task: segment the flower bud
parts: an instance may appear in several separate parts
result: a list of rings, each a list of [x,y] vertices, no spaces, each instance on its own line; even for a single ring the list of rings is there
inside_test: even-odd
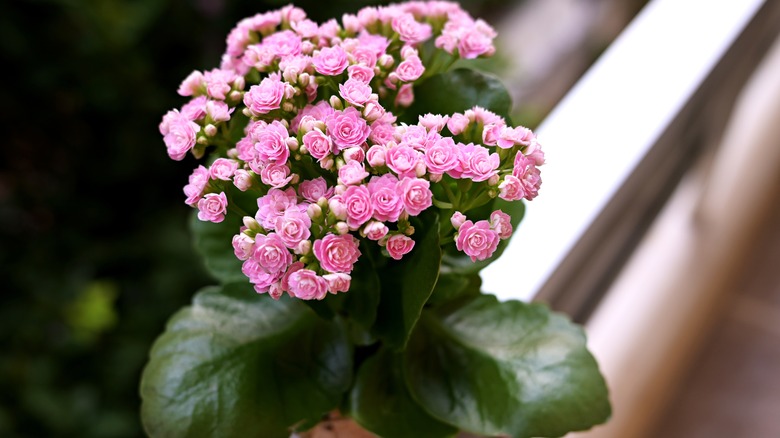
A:
[[[334,230],[336,234],[343,235],[347,234],[349,232],[349,228],[346,222],[340,221],[334,225]]]
[[[320,161],[320,167],[326,170],[331,170],[334,166],[334,161],[333,157],[329,155],[329,156],[325,157],[321,160]]]
[[[209,124],[204,127],[204,132],[208,137],[212,137],[217,134],[217,128],[213,124]]]
[[[245,87],[245,80],[244,76],[239,75],[238,74],[233,82],[233,86],[234,90],[243,90]]]
[[[232,91],[227,97],[226,101],[227,100],[230,102],[239,102],[241,101],[243,97],[243,93],[240,91]]]
[[[384,54],[379,57],[379,58],[377,62],[379,66],[380,66],[385,69],[390,69],[392,66],[394,62],[393,56],[388,54]]]
[[[299,145],[298,141],[296,137],[288,137],[286,141],[287,146],[290,151],[297,151],[299,146]]]
[[[366,158],[369,164],[373,167],[380,167],[386,164],[385,158],[386,150],[384,146],[379,145],[375,145],[370,147],[366,154]]]
[[[281,109],[286,112],[292,112],[295,110],[295,106],[292,102],[286,101],[287,102],[283,102],[281,106]]]
[[[309,240],[303,240],[297,245],[296,250],[296,254],[306,255],[310,253],[312,246],[312,242]]]
[[[299,85],[304,88],[308,86],[310,82],[311,78],[310,74],[305,72],[300,74],[299,73],[297,80]]]
[[[450,219],[452,225],[457,231],[466,220],[466,216],[460,212],[459,211],[455,211]]]
[[[414,234],[415,230],[414,226],[410,225],[404,229],[403,233],[407,235],[408,236],[410,236]]]
[[[312,220],[313,221],[319,221],[320,218],[322,218],[322,208],[317,204],[310,204],[307,208],[307,214]]]
[[[330,106],[337,110],[342,110],[343,108],[343,104],[340,98],[336,95],[332,95],[329,100]]]
[[[243,223],[249,230],[256,231],[256,232],[262,230],[262,228],[259,223],[256,219],[250,216],[244,216],[243,219]]]
[[[341,220],[346,220],[347,214],[346,210],[346,206],[338,199],[331,198],[328,202],[329,209],[335,218]]]
[[[443,176],[442,174],[432,173],[431,172],[428,176],[429,181],[436,183],[441,181]]]
[[[363,162],[365,158],[365,153],[362,148],[358,147],[352,147],[344,150],[343,153],[344,160],[348,162],[353,161]]]
[[[501,177],[497,174],[492,176],[488,179],[488,185],[492,187],[494,187],[498,185],[500,178]]]

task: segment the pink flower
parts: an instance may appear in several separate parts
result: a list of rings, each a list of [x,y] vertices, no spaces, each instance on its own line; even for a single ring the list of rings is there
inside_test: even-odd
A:
[[[201,120],[206,116],[206,109],[209,102],[221,102],[219,101],[213,101],[209,100],[206,96],[199,96],[192,99],[181,107],[181,115],[192,121]]]
[[[430,189],[430,182],[426,180],[418,178],[405,178],[399,182],[398,188],[405,209],[411,216],[416,216],[432,205],[432,201],[433,195]]]
[[[208,100],[205,105],[205,112],[209,119],[214,122],[222,122],[230,120],[230,115],[234,110],[234,108],[230,108],[226,103],[222,101]]]
[[[422,153],[404,143],[402,143],[388,149],[385,156],[386,165],[401,178],[415,176],[416,167],[419,161],[421,161],[423,157]]]
[[[411,83],[407,83],[402,85],[399,90],[395,100],[395,105],[401,107],[407,107],[411,105],[414,100],[413,88]]]
[[[458,160],[459,156],[458,149],[451,137],[442,137],[431,146],[425,150],[424,159],[426,166],[430,172],[437,174],[443,174],[450,171],[458,165]]]
[[[273,284],[279,281],[282,273],[269,273],[264,269],[252,257],[243,262],[242,267],[242,272],[248,277],[250,282],[254,285],[254,288],[257,293],[267,293]]]
[[[296,208],[292,208],[285,211],[284,215],[276,217],[275,229],[276,233],[287,248],[294,249],[298,246],[300,242],[309,238],[310,236],[311,219],[306,212],[302,212]]]
[[[216,223],[220,223],[224,220],[227,209],[227,199],[225,193],[223,192],[218,194],[214,193],[208,193],[197,202],[198,214],[198,219],[202,221],[208,221]]]
[[[296,261],[290,265],[286,271],[281,278],[280,282],[282,289],[289,291],[290,290],[289,281],[289,277],[295,272],[304,268],[304,264],[300,261]]]
[[[273,110],[280,108],[282,100],[285,94],[285,84],[278,78],[266,77],[261,81],[259,85],[254,85],[250,87],[249,91],[244,94],[243,102],[253,116],[257,116],[268,113]]]
[[[290,175],[290,169],[286,164],[270,163],[263,168],[260,173],[261,180],[265,185],[276,188],[281,188],[285,186],[293,179],[293,175]]]
[[[261,234],[257,234],[255,238],[255,247],[252,258],[262,269],[271,274],[281,274],[293,263],[292,255],[289,251],[280,237],[275,233],[270,233],[267,235]]]
[[[372,220],[365,225],[361,231],[361,235],[365,236],[371,240],[377,241],[386,236],[390,229],[382,222],[376,220]]]
[[[169,156],[174,160],[178,161],[182,160],[190,149],[195,146],[197,133],[200,131],[200,126],[185,117],[175,110],[167,112],[160,126],[160,130],[164,137],[163,139]]]
[[[323,177],[319,177],[313,180],[305,180],[300,183],[298,187],[298,191],[299,195],[309,202],[314,203],[318,202],[319,199],[323,197],[327,199],[333,194],[333,187],[328,188],[327,183]]]
[[[457,135],[462,133],[469,126],[470,120],[464,115],[459,113],[455,113],[450,116],[447,122],[447,126],[449,130],[453,135]]]
[[[367,187],[363,185],[357,186],[353,185],[348,187],[342,196],[342,201],[345,205],[347,218],[346,219],[347,224],[352,230],[356,229],[369,220],[373,214],[373,208],[369,191]]]
[[[450,221],[454,229],[457,230],[465,223],[466,219],[467,219],[465,215],[458,211],[455,211],[452,215],[450,219]]]
[[[366,153],[366,158],[370,166],[375,167],[379,167],[384,166],[386,162],[385,147],[380,145],[375,145],[370,147]]]
[[[414,240],[403,234],[395,234],[386,241],[386,246],[388,253],[393,259],[398,260],[402,259],[403,256],[411,251],[415,244]]]
[[[287,140],[289,136],[287,129],[278,120],[274,120],[271,124],[269,124],[257,135],[254,147],[257,153],[257,158],[264,164],[273,162],[281,164],[286,162],[289,157],[290,152],[288,147]]]
[[[420,125],[424,127],[429,131],[440,132],[444,127],[449,120],[449,116],[444,116],[436,114],[427,113],[427,114],[419,116],[418,120]]]
[[[509,238],[512,234],[513,229],[511,222],[511,217],[507,214],[500,210],[496,210],[491,213],[490,220],[491,228],[498,234],[499,238],[503,240]]]
[[[421,42],[431,37],[432,33],[432,29],[430,25],[426,23],[418,23],[411,13],[405,13],[395,17],[392,21],[392,29],[399,34],[400,40],[413,45]]]
[[[361,184],[364,178],[368,177],[369,173],[366,171],[363,163],[355,160],[348,162],[339,169],[338,174],[338,178],[339,182],[345,185],[352,185]]]
[[[370,83],[374,76],[374,71],[372,66],[365,65],[359,64],[355,64],[357,65],[352,65],[347,68],[348,74],[349,79],[352,79],[368,84]]]
[[[338,111],[328,118],[326,122],[328,133],[339,150],[354,146],[361,146],[367,139],[371,131],[366,122],[354,107],[349,107],[342,111]]]
[[[233,237],[232,241],[232,245],[234,249],[234,253],[238,259],[244,261],[251,257],[254,251],[255,240],[247,235],[243,233],[239,233]]]
[[[186,204],[195,207],[201,198],[206,187],[209,181],[209,170],[200,164],[189,177],[189,182],[183,189],[184,193],[187,197],[185,201]]]
[[[358,246],[359,242],[355,237],[350,234],[337,235],[331,234],[327,234],[321,239],[315,241],[313,245],[313,251],[315,256],[319,261],[322,268],[331,273],[350,273],[361,254]]]
[[[209,169],[209,175],[211,179],[227,181],[230,181],[234,174],[238,168],[238,162],[235,160],[223,158],[217,158],[212,164]]]
[[[299,130],[301,121],[306,116],[311,116],[312,119],[322,121],[326,120],[330,116],[336,111],[331,107],[327,101],[322,100],[313,105],[308,105],[298,112],[298,114],[294,117],[290,123],[291,131],[295,132]]]
[[[204,77],[201,72],[197,70],[192,72],[183,80],[178,89],[178,94],[182,96],[190,96],[197,95],[205,89],[204,84]]]
[[[313,56],[312,63],[316,71],[322,75],[331,76],[339,75],[347,68],[348,64],[347,54],[341,46],[334,46],[332,47],[325,47]]]
[[[342,151],[342,155],[346,163],[348,163],[352,161],[356,161],[362,163],[365,161],[365,152],[362,147],[353,147],[347,148]]]
[[[404,208],[404,205],[398,190],[398,179],[393,175],[388,173],[380,177],[375,176],[371,178],[368,184],[368,188],[371,195],[371,201],[374,211],[373,215],[377,220],[382,221],[396,222]]]
[[[466,168],[463,174],[463,178],[469,178],[476,182],[484,181],[489,179],[493,176],[497,174],[497,170],[500,164],[500,159],[497,153],[490,154],[489,150],[483,146],[469,144],[462,151],[466,158],[467,162]]]
[[[232,87],[232,83],[236,80],[237,76],[233,71],[221,69],[214,69],[204,73],[204,81],[209,97],[220,100],[224,100]]]
[[[411,56],[400,63],[396,68],[395,73],[400,80],[404,82],[412,82],[420,78],[426,69],[418,56]]]
[[[290,274],[287,280],[289,287],[289,292],[297,298],[305,300],[311,300],[315,299],[320,300],[326,296],[328,289],[328,282],[323,277],[319,276],[313,271],[309,269],[301,269]]]
[[[303,137],[303,144],[310,155],[318,160],[321,160],[327,156],[332,152],[333,146],[330,137],[322,132],[318,129],[316,129],[306,133]]]
[[[340,292],[348,292],[351,284],[351,275],[344,273],[333,273],[331,274],[326,274],[322,276],[328,283],[328,291],[333,294]]]
[[[252,173],[244,169],[237,169],[233,176],[233,182],[236,187],[241,191],[246,191],[252,187],[253,182],[253,178]]]
[[[263,39],[263,44],[269,47],[276,57],[283,58],[294,56],[301,54],[301,46],[302,40],[297,34],[289,30],[283,30],[272,34]]]
[[[514,166],[512,171],[512,175],[519,179],[523,187],[525,193],[524,198],[530,201],[536,197],[541,183],[540,171],[534,164],[533,160],[518,152],[515,157]]]
[[[394,126],[389,123],[384,122],[380,119],[371,124],[371,132],[370,137],[371,141],[375,143],[380,145],[384,145],[391,141],[395,141],[395,130]]]
[[[349,79],[344,83],[339,85],[339,93],[343,99],[350,104],[356,106],[361,107],[370,99],[372,91],[371,87],[366,83],[356,79]]]
[[[493,53],[495,49],[492,43],[492,38],[489,36],[477,30],[470,30],[460,37],[458,44],[458,52],[461,58],[468,59],[473,59],[479,57],[480,55]]]
[[[472,221],[468,220],[463,223],[458,231],[455,243],[458,250],[462,251],[471,258],[471,261],[484,260],[490,257],[496,250],[499,240],[498,233],[490,228],[490,224],[486,220],[478,221],[475,225]]]
[[[284,215],[286,210],[297,206],[297,196],[293,187],[289,187],[283,191],[277,188],[271,188],[266,195],[261,197],[257,200],[258,206],[258,210],[256,214],[256,220],[265,228],[271,230],[275,229],[276,218]]]
[[[499,198],[509,201],[514,201],[522,199],[526,194],[521,181],[513,175],[506,175],[503,180],[499,185]]]

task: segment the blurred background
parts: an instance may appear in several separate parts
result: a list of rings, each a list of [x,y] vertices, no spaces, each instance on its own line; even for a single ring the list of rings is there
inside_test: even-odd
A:
[[[240,18],[288,4],[280,1],[138,0],[11,0],[0,3],[0,54],[6,77],[0,116],[4,138],[0,161],[0,339],[0,437],[133,437],[143,435],[138,418],[138,380],[152,342],[163,330],[165,321],[201,287],[211,283],[192,247],[186,224],[190,210],[183,202],[182,188],[196,162],[190,157],[179,163],[168,159],[157,127],[164,113],[185,103],[175,90],[191,70],[217,67],[227,33]],[[491,0],[463,2],[463,7],[497,27],[511,20],[497,43],[519,46],[522,59],[495,59],[481,65],[507,79],[515,99],[516,122],[534,128],[645,2],[594,0],[544,2]],[[295,3],[320,22],[380,1],[348,0],[326,2],[302,0]]]

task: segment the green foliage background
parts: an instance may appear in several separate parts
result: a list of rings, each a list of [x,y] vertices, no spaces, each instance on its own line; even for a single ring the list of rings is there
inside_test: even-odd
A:
[[[188,228],[189,208],[184,204],[181,189],[196,161],[188,157],[183,165],[168,159],[157,126],[164,112],[185,102],[174,90],[191,70],[216,67],[228,31],[243,17],[289,3],[280,1],[86,0],[11,0],[0,2],[0,59],[4,68],[3,104],[0,108],[3,144],[0,150],[0,344],[0,437],[140,437],[138,381],[152,342],[163,330],[165,321],[180,307],[190,303],[194,291],[213,282],[196,253]],[[379,1],[347,0],[328,2],[296,1],[315,20],[322,21]],[[461,1],[472,14],[492,21],[510,1]]]

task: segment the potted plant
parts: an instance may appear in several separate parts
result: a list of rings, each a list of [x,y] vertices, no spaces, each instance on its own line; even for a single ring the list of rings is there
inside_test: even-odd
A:
[[[366,7],[339,20],[316,23],[292,5],[241,20],[227,37],[227,48],[218,68],[190,73],[177,92],[190,100],[165,114],[159,127],[171,159],[182,160],[188,153],[206,160],[194,170],[184,190],[187,204],[195,208],[191,225],[196,247],[218,284],[196,293],[192,304],[174,315],[152,349],[141,382],[143,424],[149,436],[236,436],[287,437],[305,432],[338,416],[364,431],[381,437],[445,437],[467,432],[483,436],[558,436],[605,422],[610,413],[607,389],[580,327],[540,303],[501,301],[480,290],[480,270],[499,257],[523,215],[525,202],[537,197],[544,154],[532,130],[510,122],[510,97],[498,78],[468,67],[468,60],[493,55],[495,32],[488,23],[472,17],[453,2],[429,1]]]

